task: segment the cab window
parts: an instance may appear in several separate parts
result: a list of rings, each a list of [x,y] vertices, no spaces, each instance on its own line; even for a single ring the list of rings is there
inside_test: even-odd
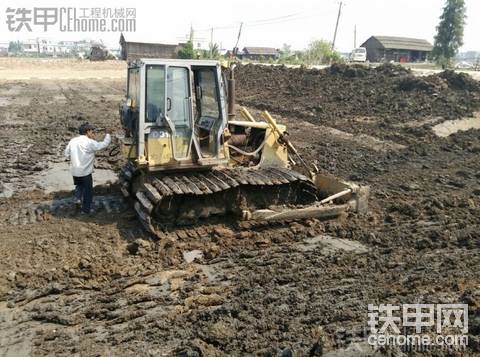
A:
[[[200,117],[204,117],[219,118],[219,103],[218,98],[216,78],[215,73],[216,75],[215,69],[202,69],[197,72],[197,82],[199,87],[201,91],[200,102]]]
[[[145,122],[155,122],[159,119],[164,118],[165,114],[165,67],[157,65],[148,65],[146,68],[146,99]]]

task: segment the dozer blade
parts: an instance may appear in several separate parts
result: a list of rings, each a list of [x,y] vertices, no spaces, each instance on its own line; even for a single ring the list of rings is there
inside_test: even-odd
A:
[[[334,218],[348,211],[353,211],[359,213],[365,213],[368,208],[369,186],[359,186],[355,184],[339,180],[330,176],[317,174],[314,179],[315,186],[320,197],[325,197],[306,207],[297,207],[293,208],[285,207],[272,207],[269,209],[262,209],[244,212],[244,218],[248,219],[269,221],[288,220],[294,220],[310,218],[318,218],[325,219]]]

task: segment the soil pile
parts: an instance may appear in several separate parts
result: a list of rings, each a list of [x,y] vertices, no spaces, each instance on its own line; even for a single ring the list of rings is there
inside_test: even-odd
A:
[[[331,121],[338,118],[360,116],[375,116],[387,119],[394,117],[394,122],[406,122],[426,116],[440,116],[449,119],[470,115],[480,107],[480,85],[467,74],[448,71],[424,77],[415,77],[409,70],[402,67],[388,64],[373,68],[356,65],[349,66],[340,64],[336,64],[322,70],[300,68],[294,69],[283,66],[265,66],[251,65],[239,66],[236,70],[238,100],[242,104],[272,111],[280,114],[305,118],[313,122]]]

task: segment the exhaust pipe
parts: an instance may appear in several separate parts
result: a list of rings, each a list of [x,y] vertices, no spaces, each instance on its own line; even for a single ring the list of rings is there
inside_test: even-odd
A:
[[[235,90],[235,86],[234,69],[236,65],[234,63],[230,68],[230,74],[228,80],[227,78],[228,98],[228,120],[234,120],[235,116],[235,107],[236,99]]]

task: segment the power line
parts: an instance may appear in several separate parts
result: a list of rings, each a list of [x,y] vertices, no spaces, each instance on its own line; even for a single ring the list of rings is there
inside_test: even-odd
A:
[[[218,30],[231,29],[238,28],[238,24],[241,22],[237,22],[237,23],[231,25],[219,26],[215,26],[203,29],[197,29],[194,31],[199,32],[209,32],[213,29],[214,30]]]
[[[243,28],[247,28],[273,25],[296,21],[303,20],[309,18],[315,17],[320,15],[319,13],[313,10],[306,10],[285,15],[267,18],[234,23],[230,25],[216,26],[212,26],[208,28],[200,29],[195,30],[196,33],[201,32],[208,33],[210,36],[210,44],[214,43],[213,42],[213,34],[215,30],[232,30],[237,28],[240,24],[240,28],[236,42],[235,49],[238,45],[240,34]]]
[[[311,14],[309,15],[301,16],[293,18],[277,21],[273,21],[262,23],[261,23],[250,25],[249,26],[247,22],[248,27],[255,27],[269,25],[281,24],[282,23],[297,21],[301,20],[318,16],[318,14]]]
[[[310,11],[304,11],[300,12],[297,12],[286,15],[262,19],[253,20],[247,21],[243,21],[243,25],[246,26],[252,27],[266,25],[279,23],[299,20],[304,19],[310,17],[318,16],[318,14],[310,14],[305,16],[305,14],[312,12]],[[234,29],[238,28],[239,22],[229,25],[217,26],[196,30],[198,32],[209,32],[213,29],[214,30],[227,29]]]
[[[271,18],[254,20],[248,21],[245,23],[249,24],[253,24],[263,22],[273,21],[285,19],[295,16],[297,16],[305,13],[305,11],[301,12],[298,12],[287,15],[280,16]]]

